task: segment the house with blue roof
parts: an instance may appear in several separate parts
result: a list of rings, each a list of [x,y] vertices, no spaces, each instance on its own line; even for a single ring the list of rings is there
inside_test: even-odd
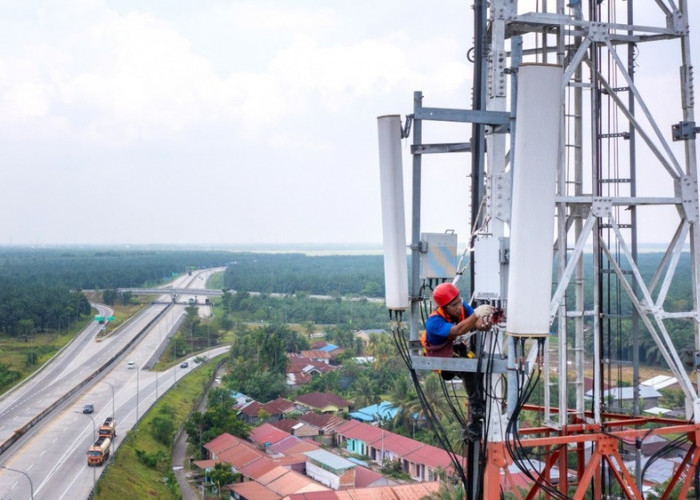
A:
[[[384,400],[383,402],[360,409],[349,413],[350,417],[356,420],[367,423],[375,422],[383,420],[390,420],[394,418],[399,409],[392,403]]]
[[[330,352],[339,348],[338,346],[331,344],[327,344],[317,350],[319,350]]]

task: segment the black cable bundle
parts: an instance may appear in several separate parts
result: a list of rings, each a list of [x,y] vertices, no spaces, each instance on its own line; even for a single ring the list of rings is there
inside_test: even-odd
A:
[[[426,399],[419,381],[417,373],[412,366],[409,348],[403,330],[397,317],[397,322],[392,328],[392,334],[394,342],[400,355],[408,369],[420,403],[431,427],[443,449],[448,453],[455,469],[463,484],[466,492],[468,484],[464,466],[448,440],[447,435]]]
[[[531,461],[526,450],[522,443],[519,433],[518,420],[523,407],[535,390],[540,379],[542,369],[538,366],[537,377],[529,377],[525,385],[525,374],[523,370],[519,370],[518,387],[518,393],[519,395],[516,407],[507,424],[505,445],[508,452],[516,466],[530,479],[544,491],[555,498],[566,500],[571,498],[558,491],[556,487],[547,481],[543,480],[541,471],[537,476],[532,474],[531,470],[538,470]],[[544,343],[544,339],[538,339],[538,355],[542,354]],[[567,471],[559,471],[560,476]],[[522,344],[524,353],[524,338]],[[525,465],[529,463],[530,469]]]

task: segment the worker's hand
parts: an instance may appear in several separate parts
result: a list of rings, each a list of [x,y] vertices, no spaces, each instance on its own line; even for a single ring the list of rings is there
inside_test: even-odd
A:
[[[479,319],[488,317],[492,315],[495,311],[494,307],[489,304],[484,304],[477,307],[474,311],[474,313]]]

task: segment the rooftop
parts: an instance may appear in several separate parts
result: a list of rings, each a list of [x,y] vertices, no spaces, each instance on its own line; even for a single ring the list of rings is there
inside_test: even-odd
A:
[[[268,446],[282,440],[283,439],[290,436],[290,434],[279,429],[268,423],[266,423],[251,430],[249,437],[250,440],[264,446]]]
[[[342,471],[357,467],[354,463],[344,458],[322,449],[306,452],[305,455],[314,461],[320,464],[326,465],[336,471]]]
[[[325,392],[313,392],[311,393],[299,395],[296,399],[296,401],[313,408],[322,408],[328,406],[335,406],[339,408],[349,407],[352,403],[334,394]]]

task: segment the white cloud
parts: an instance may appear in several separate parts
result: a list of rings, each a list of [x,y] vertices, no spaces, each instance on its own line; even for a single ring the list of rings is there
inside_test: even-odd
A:
[[[379,241],[380,226],[375,117],[390,113],[411,114],[414,90],[424,91],[426,106],[468,108],[472,67],[465,59],[471,43],[471,9],[460,0],[433,3],[399,0],[340,2],[255,0],[188,2],[121,0],[27,0],[0,4],[0,145],[10,171],[2,177],[7,196],[0,201],[2,224],[5,240],[60,242],[165,242],[178,240],[184,230],[195,241]],[[438,231],[453,227],[463,234],[467,231],[468,155],[425,159],[424,210],[425,230]],[[424,126],[424,142],[468,142],[469,127],[430,123]],[[185,200],[207,212],[212,219],[182,209],[172,218],[154,216]],[[94,229],[103,217],[119,221],[108,233]],[[660,77],[651,84],[652,95],[660,94],[669,82]],[[48,211],[53,219],[50,228],[41,228]],[[257,218],[246,217],[253,206]],[[410,172],[409,154],[404,167]]]

